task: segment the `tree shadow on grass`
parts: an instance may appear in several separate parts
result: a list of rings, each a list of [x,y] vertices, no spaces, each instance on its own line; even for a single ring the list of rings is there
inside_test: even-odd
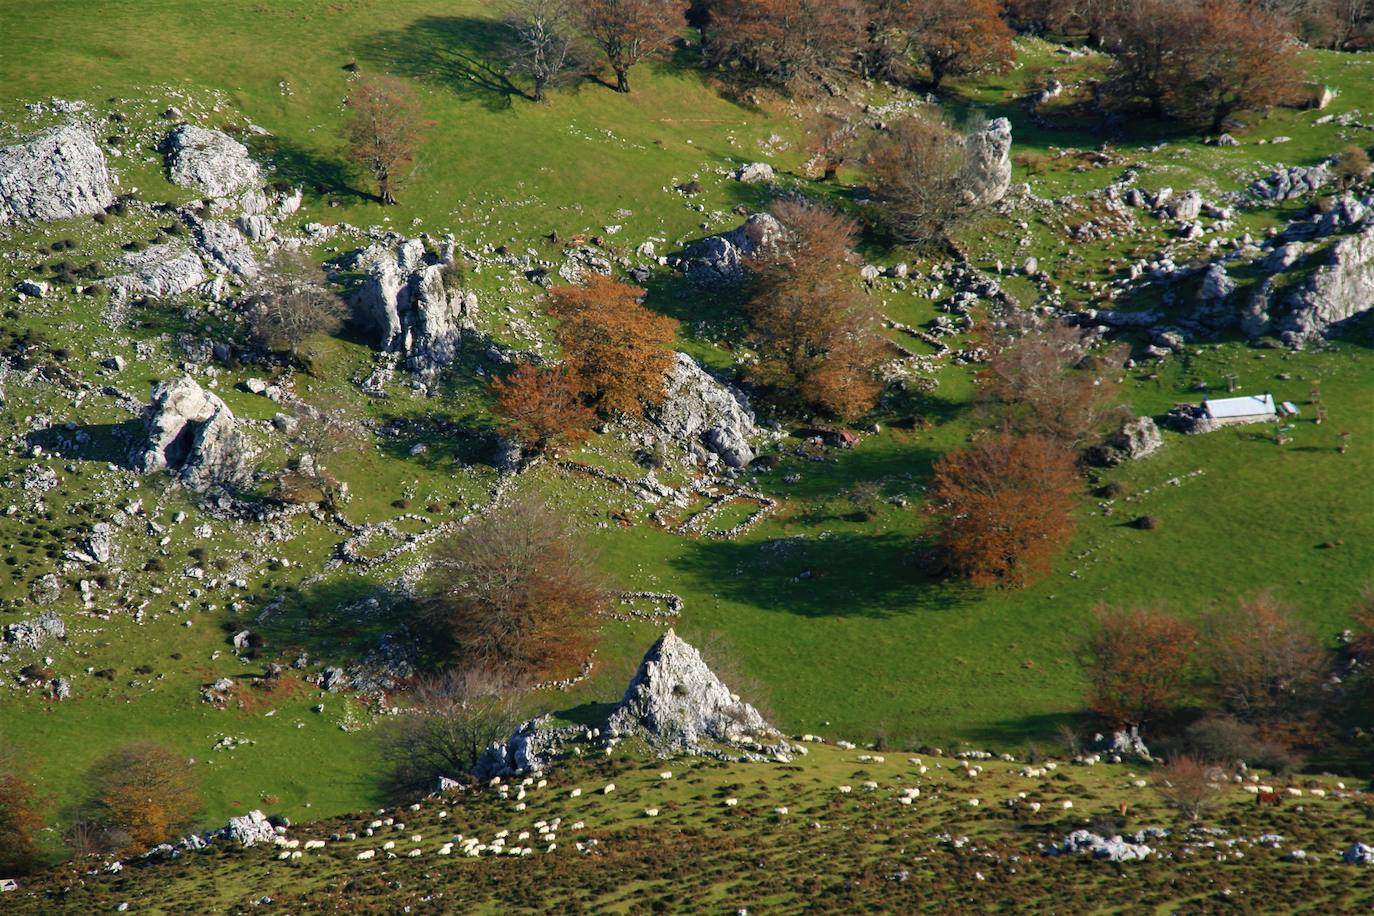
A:
[[[351,197],[361,201],[381,203],[377,195],[355,188],[352,183],[353,175],[348,163],[338,158],[308,149],[288,139],[278,136],[254,137],[250,142],[256,156],[270,163],[276,176],[292,185],[321,196]]]
[[[376,646],[382,636],[395,632],[411,621],[410,602],[365,577],[344,575],[325,581],[292,585],[278,591],[271,601],[281,601],[280,606],[242,622],[264,639],[264,657],[287,657],[305,651],[313,661],[346,664],[355,662]]]
[[[777,538],[746,542],[699,539],[671,564],[677,572],[697,578],[702,588],[733,602],[804,617],[887,617],[924,611],[946,611],[966,603],[958,590],[934,579],[925,570],[919,555],[919,544],[906,536],[894,534],[829,534],[815,537]]]
[[[1055,753],[1062,752],[1058,745],[1063,731],[1067,728],[1082,733],[1085,722],[1082,716],[1067,712],[1036,714],[979,725],[970,725],[964,738],[976,746],[989,745],[1004,748],[1034,744],[1044,751]]]
[[[426,16],[402,29],[380,32],[364,39],[354,47],[360,60],[377,65],[390,73],[411,78],[449,90],[462,98],[478,102],[493,111],[510,109],[515,98],[527,98],[526,93],[509,79],[497,61],[505,34],[505,27],[498,21],[462,16]]]

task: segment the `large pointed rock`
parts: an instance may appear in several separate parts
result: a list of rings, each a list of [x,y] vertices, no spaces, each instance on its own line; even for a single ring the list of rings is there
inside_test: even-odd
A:
[[[711,741],[729,744],[741,743],[762,736],[775,736],[776,732],[756,709],[731,692],[709,668],[696,649],[669,630],[645,655],[620,704],[608,719],[608,731],[615,736],[638,735],[655,744],[677,750],[691,750]]]
[[[1007,118],[996,118],[981,129],[970,133],[965,139],[965,203],[974,208],[990,206],[1002,200],[1010,190],[1012,182],[1012,164],[1011,160],[1012,126]]]
[[[179,379],[161,382],[153,388],[151,402],[145,417],[145,440],[131,456],[134,468],[144,473],[170,471],[191,489],[202,492],[218,486],[231,487],[242,486],[251,479],[253,450],[232,413],[220,398],[206,391],[188,375]]]
[[[668,374],[664,399],[654,413],[655,424],[669,437],[685,444],[699,442],[732,468],[742,468],[755,458],[750,440],[759,434],[743,394],[709,375],[690,355],[678,352],[675,364]]]
[[[91,132],[81,125],[68,124],[42,132],[24,143],[0,149],[0,225],[20,220],[47,221],[97,213],[114,202],[104,157]]]
[[[373,331],[379,350],[404,354],[412,368],[424,369],[444,365],[452,361],[460,344],[463,324],[470,319],[476,307],[475,295],[446,289],[443,278],[443,264],[428,255],[421,239],[411,239],[396,244],[380,243],[368,247],[354,257],[352,268],[364,273],[363,282],[353,298],[358,320]]]

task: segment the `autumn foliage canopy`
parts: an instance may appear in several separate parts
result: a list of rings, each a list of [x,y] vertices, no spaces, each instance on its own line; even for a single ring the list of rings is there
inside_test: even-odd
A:
[[[934,534],[942,562],[949,571],[978,585],[1024,586],[1048,574],[1054,558],[1068,542],[1076,528],[1073,511],[1079,482],[1073,455],[1054,440],[1040,435],[1017,437],[1003,433],[946,454],[936,461],[925,510],[934,520]]]

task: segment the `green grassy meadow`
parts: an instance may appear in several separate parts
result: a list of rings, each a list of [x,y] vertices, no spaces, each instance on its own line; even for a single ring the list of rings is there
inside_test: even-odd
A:
[[[1306,410],[1289,445],[1276,446],[1263,426],[1188,438],[1168,432],[1160,454],[1092,477],[1131,486],[1111,507],[1085,493],[1077,537],[1049,579],[1021,591],[980,591],[934,579],[922,568],[920,501],[932,461],[979,429],[967,367],[945,366],[935,392],[874,415],[884,431],[816,463],[786,456],[776,472],[746,475],[746,483],[781,503],[769,520],[737,540],[684,537],[649,525],[646,509],[616,488],[544,465],[520,478],[575,511],[617,588],[677,592],[687,605],[675,628],[688,640],[720,644],[783,729],[841,738],[1010,749],[1047,741],[1081,709],[1078,652],[1095,604],[1162,604],[1192,615],[1256,589],[1274,588],[1328,640],[1350,623],[1350,605],[1374,577],[1374,330],[1367,322],[1327,349],[1297,353],[1210,342],[1126,374],[1123,398],[1142,415],[1226,390],[1226,378],[1304,406],[1317,378],[1331,418],[1319,427]],[[653,237],[660,251],[739,223],[733,208],[766,203],[760,187],[726,180],[726,170],[760,159],[788,171],[781,183],[800,189],[797,106],[781,101],[753,107],[727,100],[693,65],[690,51],[636,69],[629,97],[586,81],[534,106],[498,70],[489,4],[464,0],[53,0],[40,4],[0,0],[0,121],[26,129],[47,123],[23,105],[52,97],[87,100],[94,112],[129,111],[130,140],[110,167],[147,201],[185,201],[188,192],[168,185],[152,143],[168,125],[157,114],[172,104],[214,126],[258,124],[272,134],[252,143],[277,176],[308,190],[300,221],[376,226],[557,257],[544,237],[615,232],[608,248],[625,253]],[[73,679],[73,699],[59,703],[11,684],[0,692],[0,742],[39,764],[38,781],[64,819],[82,800],[87,765],[127,740],[152,739],[182,750],[202,766],[207,824],[264,804],[299,821],[377,805],[381,800],[372,714],[348,696],[325,695],[289,671],[277,689],[250,686],[263,662],[306,651],[315,662],[344,662],[406,616],[402,606],[360,621],[351,604],[393,582],[411,557],[365,570],[320,571],[344,535],[308,514],[291,519],[291,539],[263,544],[252,526],[213,521],[209,538],[194,534],[198,511],[162,480],[117,471],[118,491],[97,477],[120,450],[117,426],[132,419],[96,396],[75,405],[35,378],[6,383],[0,475],[13,489],[31,463],[51,467],[62,479],[42,512],[0,518],[0,544],[19,561],[0,574],[0,625],[26,617],[30,583],[52,567],[67,524],[138,498],[159,521],[188,510],[169,547],[135,526],[120,533],[125,558],[162,557],[163,570],[131,570],[86,613],[70,588],[59,605],[71,634],[54,665]],[[417,511],[437,523],[483,505],[496,475],[474,442],[490,425],[482,379],[465,359],[430,397],[399,386],[389,399],[367,398],[352,382],[372,366],[368,345],[347,335],[319,343],[316,374],[293,379],[303,400],[337,398],[390,433],[337,469],[355,495],[344,511],[359,524]],[[1072,85],[1102,62],[1067,59],[1046,42],[1025,41],[1018,70],[950,87],[952,117],[972,109],[1013,118],[1017,155],[1110,147],[1120,164],[1142,164],[1141,186],[1228,192],[1278,164],[1313,164],[1365,135],[1290,109],[1254,121],[1231,149],[1141,122],[1110,138],[1066,103],[1047,129],[1033,126],[1018,101],[1034,79],[1055,72]],[[123,352],[129,367],[100,379],[143,397],[150,382],[177,372],[179,335],[232,332],[221,317],[172,306],[136,314],[142,354],[101,323],[100,297],[64,296],[40,307],[0,297],[6,331],[32,333],[78,377],[98,377],[99,355]],[[433,128],[397,207],[384,210],[344,162],[339,138],[350,63],[414,80]],[[1074,303],[1090,302],[1072,283],[1115,276],[1114,263],[1161,243],[1164,233],[1078,244],[1035,215],[1024,230],[988,215],[966,241],[973,263],[987,271],[1033,252]],[[589,722],[617,699],[659,626],[608,621],[591,681],[529,698],[529,709]],[[1,290],[56,259],[44,250],[55,239],[79,236],[88,261],[155,234],[155,222],[133,215],[95,239],[88,223],[2,231]],[[656,276],[647,303],[682,321],[680,347],[718,368],[736,360],[720,343],[738,322],[736,305]],[[467,274],[480,299],[482,329],[504,344],[531,344],[511,315],[546,329],[538,288],[510,269]],[[1316,77],[1342,93],[1327,113],[1374,109],[1374,55],[1310,54]],[[159,587],[180,573],[197,547],[249,584],[232,598],[210,591],[182,607]],[[31,458],[23,445],[27,415],[94,428],[95,445],[75,458]],[[1019,164],[1016,177],[1046,200],[1106,187],[1125,166],[1074,168],[1065,160],[1038,174]],[[233,386],[263,369],[241,365],[221,370],[214,387],[238,415],[267,421],[279,407]],[[286,601],[264,627],[269,646],[250,663],[232,655],[226,635],[280,595]],[[936,305],[913,286],[876,288],[888,315],[911,325],[931,321]],[[606,433],[575,458],[626,472],[635,468],[620,441]],[[890,499],[872,522],[850,521],[849,490],[870,480]],[[199,700],[200,688],[222,676],[243,677],[242,701],[219,710]],[[1294,215],[1292,206],[1237,217],[1254,233]],[[937,420],[924,432],[888,426],[904,412]],[[907,253],[865,248],[872,263],[923,262]],[[1005,284],[1030,304],[1037,291],[1018,277]],[[255,742],[232,751],[212,748],[226,734]],[[704,191],[689,199],[672,187],[696,177]],[[1145,513],[1161,521],[1151,532],[1126,525]],[[1337,454],[1336,432],[1351,433],[1350,452]],[[337,241],[317,251],[322,258],[353,247]],[[620,510],[637,520],[626,529],[609,518]]]

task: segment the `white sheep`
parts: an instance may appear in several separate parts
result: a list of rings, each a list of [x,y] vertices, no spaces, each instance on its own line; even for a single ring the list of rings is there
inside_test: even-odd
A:
[[[376,854],[374,848],[357,853],[355,857],[358,860],[369,860],[374,858]]]
[[[437,850],[437,854],[443,856],[449,856],[452,852],[454,843],[445,843]]]
[[[669,780],[673,778],[673,773],[670,771],[663,771],[659,773],[659,778],[662,780]]]
[[[784,816],[788,814],[789,810],[787,806],[779,806],[774,808],[774,811],[777,815]]]
[[[608,795],[614,792],[616,787],[614,783],[608,783],[602,790],[602,795]]]
[[[577,798],[581,796],[582,792],[581,788],[573,788],[569,794],[570,798]]]
[[[324,848],[327,843],[323,840],[317,840],[307,840],[304,844],[304,848],[308,850],[311,849],[315,849]]]
[[[652,818],[658,816],[659,812],[659,808],[645,808],[644,811],[645,816]]]
[[[394,841],[388,841],[382,845],[382,850],[390,850],[394,849],[396,845]]]
[[[843,794],[848,794],[852,791],[852,787],[849,785],[842,785],[838,787],[837,791]]]
[[[422,855],[422,850],[418,848],[414,848],[407,853],[407,857],[412,857],[410,858],[419,857]]]
[[[739,801],[738,798],[731,797],[724,800],[725,806],[730,807],[736,807]]]

